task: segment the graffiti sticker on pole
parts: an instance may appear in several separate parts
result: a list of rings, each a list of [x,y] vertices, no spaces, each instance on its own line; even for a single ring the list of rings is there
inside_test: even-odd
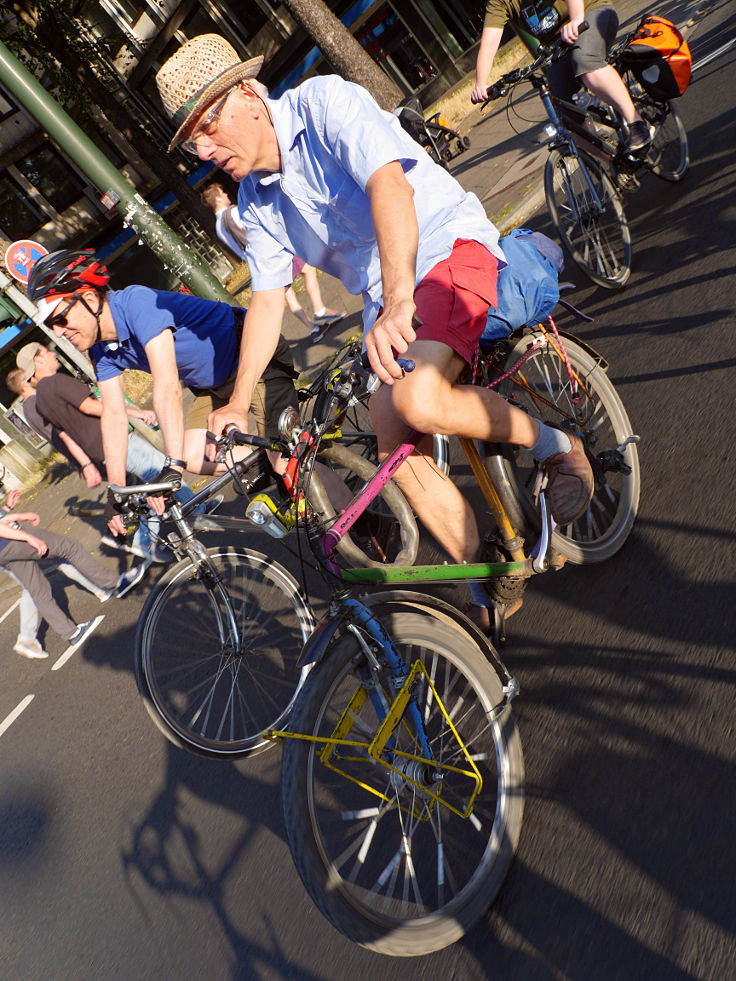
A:
[[[8,272],[17,282],[27,283],[32,266],[39,259],[48,254],[48,250],[37,242],[30,240],[19,240],[14,242],[7,248],[4,261]]]

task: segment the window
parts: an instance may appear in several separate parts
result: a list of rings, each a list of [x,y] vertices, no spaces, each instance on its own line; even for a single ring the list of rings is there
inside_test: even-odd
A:
[[[16,106],[0,89],[0,121],[5,119],[14,114],[17,110]]]
[[[83,195],[84,185],[76,174],[56,151],[47,144],[15,162],[15,167],[41,194],[56,211],[61,213]]]
[[[1,174],[0,179],[0,228],[6,237],[13,241],[24,238],[32,237],[33,233],[45,222],[46,218],[25,193],[7,174]]]

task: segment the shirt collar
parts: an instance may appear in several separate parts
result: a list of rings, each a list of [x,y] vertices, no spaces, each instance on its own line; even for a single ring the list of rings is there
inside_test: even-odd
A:
[[[104,350],[111,352],[116,351],[122,343],[129,340],[130,332],[124,315],[121,309],[119,309],[118,291],[109,291],[107,295],[109,306],[116,332],[118,338],[108,341],[100,341],[99,343]]]
[[[267,103],[273,124],[281,155],[282,166],[280,172],[268,174],[254,181],[259,185],[265,186],[277,182],[288,169],[288,157],[299,137],[307,127],[288,96],[292,93],[288,92],[278,98],[268,98]]]

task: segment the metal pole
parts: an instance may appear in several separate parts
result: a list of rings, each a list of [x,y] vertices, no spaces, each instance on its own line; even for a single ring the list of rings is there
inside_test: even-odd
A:
[[[160,258],[164,265],[170,270],[194,293],[202,297],[234,304],[234,300],[214,276],[189,250],[186,245],[136,191],[134,186],[128,182],[22,63],[0,41],[0,80],[16,99],[38,122],[49,135],[68,155],[97,188],[117,202],[114,206],[123,219]]]

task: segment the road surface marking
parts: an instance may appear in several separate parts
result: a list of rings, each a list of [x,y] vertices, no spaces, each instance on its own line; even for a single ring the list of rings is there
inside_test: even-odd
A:
[[[13,604],[0,618],[0,624],[16,609],[20,602],[20,596]]]
[[[65,664],[78,648],[81,645],[70,645],[54,664],[51,669],[53,672],[59,669]],[[97,628],[104,618],[104,614],[97,617],[93,622],[93,627],[85,637],[85,642]]]
[[[6,731],[27,707],[34,698],[34,694],[27,695],[5,719],[0,725],[0,737]]]

